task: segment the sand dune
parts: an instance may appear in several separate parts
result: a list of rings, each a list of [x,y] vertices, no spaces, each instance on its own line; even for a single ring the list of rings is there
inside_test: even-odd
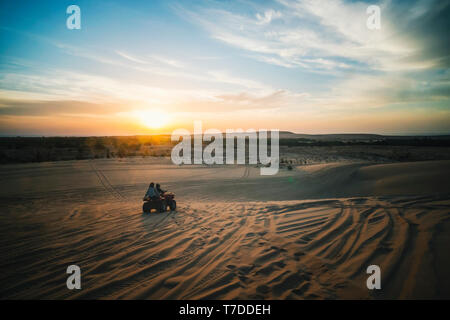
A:
[[[95,298],[148,299],[257,299],[416,298],[450,298],[449,256],[450,232],[449,161],[374,165],[367,163],[340,163],[298,167],[291,171],[283,170],[274,177],[260,177],[258,168],[247,166],[222,166],[214,167],[174,166],[162,160],[150,162],[144,159],[75,161],[51,163],[2,166],[0,172],[4,184],[0,192],[3,206],[0,218],[1,250],[0,298],[32,298],[85,299]],[[150,180],[160,182],[177,194],[178,211],[159,214],[142,215],[140,200]],[[80,265],[82,272],[82,290],[72,292],[66,288],[66,267],[71,264]],[[366,288],[366,267],[372,264],[380,265],[382,272],[382,290],[371,291]]]

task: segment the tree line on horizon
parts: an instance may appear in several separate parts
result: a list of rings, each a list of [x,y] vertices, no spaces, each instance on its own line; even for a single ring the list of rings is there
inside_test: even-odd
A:
[[[178,141],[171,142],[171,135],[153,135],[151,136],[122,136],[100,137],[0,137],[0,163],[16,163],[73,160],[104,158],[145,157],[166,157],[170,156],[172,148]],[[353,139],[349,140],[317,140],[305,138],[288,138],[279,140],[280,147],[290,148],[301,147],[314,147],[369,146],[381,147],[400,146],[425,147],[450,147],[450,137],[445,138],[439,137],[416,137],[396,139],[391,137],[364,140]]]

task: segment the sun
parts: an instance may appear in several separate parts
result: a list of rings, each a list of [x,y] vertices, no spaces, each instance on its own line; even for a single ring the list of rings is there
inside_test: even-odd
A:
[[[142,124],[151,129],[157,129],[161,128],[165,126],[169,123],[170,119],[170,118],[168,114],[157,110],[153,110],[151,111],[138,111],[137,115]]]

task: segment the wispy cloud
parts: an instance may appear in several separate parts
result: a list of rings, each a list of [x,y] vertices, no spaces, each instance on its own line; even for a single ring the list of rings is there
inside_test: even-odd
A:
[[[143,64],[148,64],[148,62],[143,60],[130,55],[130,54],[125,53],[121,51],[116,50],[115,52],[120,56],[132,62]]]
[[[181,62],[174,59],[170,59],[165,57],[154,55],[150,55],[149,57],[157,62],[161,63],[174,67],[179,68],[183,68],[184,66],[185,65]]]
[[[188,12],[188,16],[196,23],[204,27],[213,38],[247,51],[257,53],[256,59],[281,66],[320,69],[350,68],[352,64],[344,64],[337,58],[345,58],[377,70],[405,70],[430,68],[436,62],[410,59],[422,49],[422,44],[412,41],[408,30],[402,30],[402,25],[423,21],[435,1],[426,4],[422,1],[412,2],[408,6],[415,8],[414,15],[407,17],[401,16],[402,24],[398,24],[397,15],[402,13],[397,11],[395,3],[390,1],[382,1],[380,5],[382,9],[382,29],[375,31],[366,28],[367,12],[368,3],[337,0],[301,0],[297,1],[279,0],[281,7],[276,10],[270,8],[262,9],[264,13],[258,13],[254,16],[240,14],[222,9],[202,8]],[[280,22],[276,24],[272,23],[275,19]],[[445,7],[441,11],[449,9]]]
[[[381,30],[369,30],[366,25],[368,3],[338,0],[280,0],[266,5],[250,6],[244,10],[226,9],[222,6],[217,8],[198,8],[194,11],[188,11],[188,16],[191,21],[205,29],[212,38],[244,51],[246,56],[261,62],[289,69],[298,68],[306,72],[329,74],[335,76],[336,80],[332,86],[313,96],[309,101],[314,108],[354,109],[355,107],[364,108],[371,106],[382,107],[388,104],[435,101],[438,99],[449,100],[448,73],[441,74],[448,66],[450,43],[441,40],[447,37],[443,22],[448,20],[450,5],[435,1],[413,1],[406,3],[400,3],[387,0],[377,3],[381,7],[382,19]],[[430,43],[439,50],[433,52],[426,46]],[[423,30],[431,31],[426,36]],[[256,14],[251,14],[252,10],[256,10]],[[420,32],[422,37],[415,37]]]
[[[257,19],[259,24],[267,24],[271,22],[273,20],[281,17],[282,16],[281,12],[270,9],[264,12],[264,14],[257,13],[256,16]]]

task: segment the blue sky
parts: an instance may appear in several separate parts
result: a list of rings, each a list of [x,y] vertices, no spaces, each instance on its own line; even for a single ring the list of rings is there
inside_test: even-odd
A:
[[[326,1],[289,0],[261,1],[7,1],[0,3],[0,135],[96,135],[141,134],[192,126],[193,120],[202,120],[205,127],[222,129],[231,128],[273,128],[308,133],[368,132],[390,134],[450,134],[449,9],[449,2],[428,0],[363,2],[330,0]],[[66,26],[66,8],[73,3],[81,8],[81,30],[69,30]],[[371,30],[366,27],[367,7],[376,3],[381,9],[381,30]],[[154,117],[165,125],[154,129],[143,117]]]

